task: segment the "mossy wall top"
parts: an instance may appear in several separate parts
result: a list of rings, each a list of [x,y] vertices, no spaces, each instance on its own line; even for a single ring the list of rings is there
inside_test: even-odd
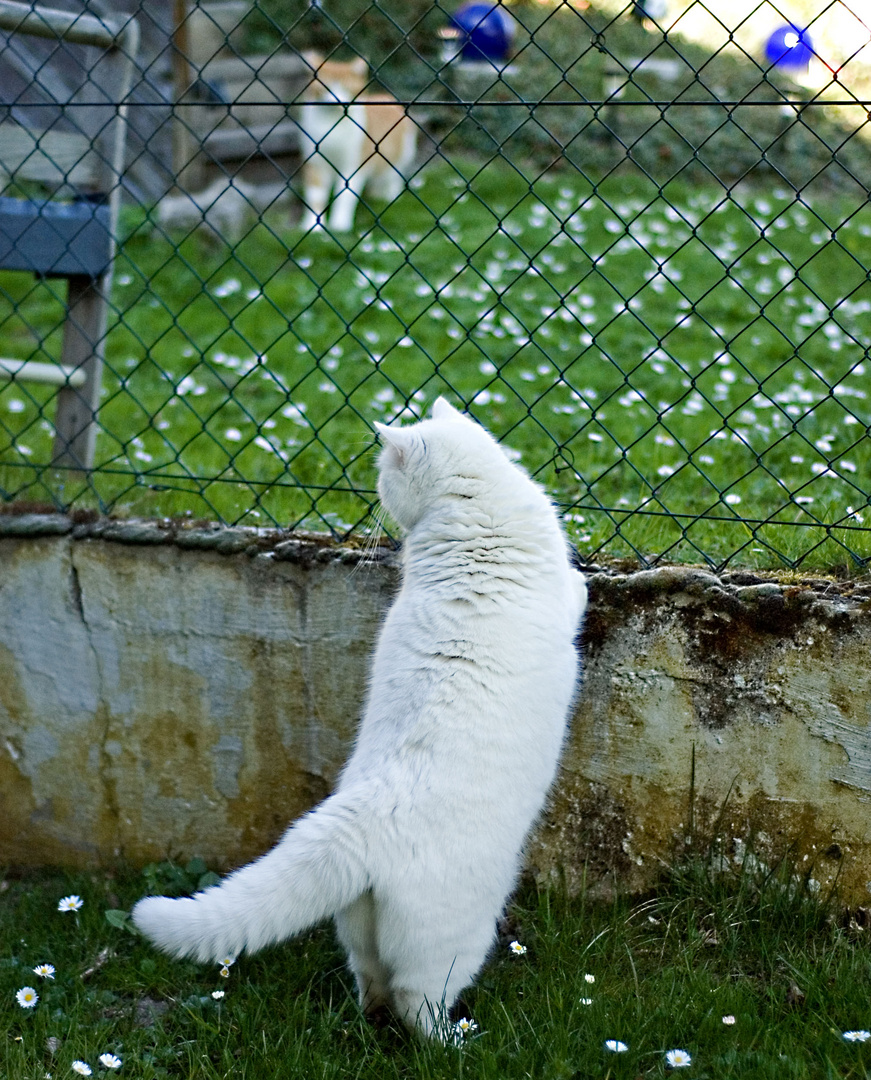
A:
[[[201,855],[214,864],[231,867],[266,850],[292,819],[327,794],[353,740],[377,628],[398,583],[398,554],[382,547],[370,558],[359,549],[281,533],[147,521],[78,521],[59,514],[0,517],[0,860],[8,863],[82,865]],[[773,858],[789,848],[807,875],[824,887],[835,881],[853,903],[867,900],[871,871],[868,813],[871,780],[871,585],[825,579],[764,580],[741,572],[718,577],[696,568],[670,568],[627,574],[592,567],[584,649],[586,673],[552,806],[529,848],[528,869],[542,880],[563,872],[572,886],[649,888],[662,865],[688,837],[713,839],[724,865],[733,866],[754,836],[757,858]]]

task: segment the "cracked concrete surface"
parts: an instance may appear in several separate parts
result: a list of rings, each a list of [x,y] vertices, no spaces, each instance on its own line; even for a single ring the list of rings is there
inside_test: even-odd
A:
[[[390,554],[366,565],[358,553],[317,540],[224,529],[174,531],[162,523],[103,523],[77,529],[56,514],[29,536],[18,521],[0,534],[0,860],[7,863],[86,865],[200,855],[217,867],[233,866],[265,850],[292,820],[327,793],[350,747],[361,705],[372,643],[399,576]],[[587,672],[550,810],[529,846],[527,868],[542,881],[561,873],[574,888],[585,878],[598,889],[646,889],[689,832],[717,829],[725,846],[753,834],[771,858],[791,846],[802,868],[824,886],[837,878],[845,899],[862,904],[871,894],[871,588],[819,580],[765,581],[741,574],[718,576],[690,568],[665,568],[626,576],[602,571],[590,574],[591,603],[584,642]]]

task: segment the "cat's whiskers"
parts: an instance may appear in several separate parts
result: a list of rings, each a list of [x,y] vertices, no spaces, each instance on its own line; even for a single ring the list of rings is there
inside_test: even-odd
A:
[[[363,546],[361,557],[357,562],[352,571],[352,575],[358,573],[362,567],[369,567],[376,561],[375,557],[384,533],[384,521],[386,514],[386,509],[379,503],[378,505],[370,509],[370,515],[373,527]]]

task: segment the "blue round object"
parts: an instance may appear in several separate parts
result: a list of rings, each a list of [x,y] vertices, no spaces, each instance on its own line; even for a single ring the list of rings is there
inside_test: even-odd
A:
[[[778,28],[768,39],[765,48],[765,56],[769,63],[784,69],[802,70],[806,69],[814,55],[813,47],[808,32],[790,24]]]
[[[460,30],[463,42],[461,50],[462,60],[469,61],[503,62],[507,60],[513,43],[514,29],[512,18],[501,7],[492,3],[471,2],[463,5],[453,14],[451,22]]]

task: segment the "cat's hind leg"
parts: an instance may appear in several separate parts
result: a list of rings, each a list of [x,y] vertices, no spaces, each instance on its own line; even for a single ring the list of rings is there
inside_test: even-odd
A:
[[[450,1009],[463,989],[472,982],[483,964],[495,936],[495,913],[471,905],[463,912],[462,899],[453,905],[449,896],[443,904],[433,903],[427,911],[392,912],[381,919],[381,955],[390,966],[392,1007],[398,1018],[424,1035],[449,1042],[453,1032],[449,1017]]]
[[[374,197],[389,204],[399,198],[405,187],[406,182],[404,177],[393,164],[379,162],[379,169],[373,173],[369,183],[369,190]]]
[[[335,921],[337,934],[348,955],[349,965],[356,981],[360,1006],[364,1014],[371,1015],[389,1004],[389,973],[379,959],[377,943],[375,901],[371,891],[367,891],[347,908],[336,914]]]
[[[305,163],[303,169],[304,206],[301,227],[306,230],[322,227],[325,222],[327,208],[332,190],[336,183],[337,177],[335,171],[323,157],[315,153]]]
[[[348,178],[338,177],[337,190],[330,209],[329,218],[329,229],[335,233],[352,232],[358,202],[367,179],[366,170],[361,166]]]

